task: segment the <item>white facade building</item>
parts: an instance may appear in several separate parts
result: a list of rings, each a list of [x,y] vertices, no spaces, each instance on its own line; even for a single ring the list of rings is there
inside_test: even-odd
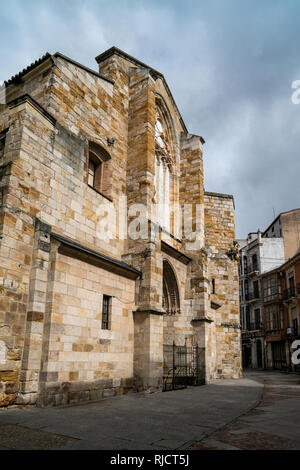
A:
[[[242,331],[243,363],[243,367],[261,368],[265,368],[265,354],[263,314],[261,285],[259,277],[262,273],[269,271],[281,265],[285,261],[284,254],[284,245],[282,237],[264,238],[259,230],[258,231],[249,233],[247,240],[239,240],[240,250],[240,263],[239,267],[240,287],[240,308]]]

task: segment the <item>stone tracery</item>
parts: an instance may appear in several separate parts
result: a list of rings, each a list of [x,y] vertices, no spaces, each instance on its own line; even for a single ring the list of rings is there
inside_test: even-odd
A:
[[[154,180],[155,188],[155,203],[159,205],[158,218],[160,225],[168,231],[170,231],[170,207],[171,185],[171,177],[173,170],[173,163],[170,134],[168,130],[168,125],[158,105],[157,107],[155,130],[155,182]]]

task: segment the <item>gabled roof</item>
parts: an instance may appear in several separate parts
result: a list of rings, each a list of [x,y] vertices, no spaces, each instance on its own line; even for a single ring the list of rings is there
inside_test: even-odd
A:
[[[24,76],[35,68],[40,65],[47,60],[51,58],[51,54],[47,52],[47,53],[40,58],[35,61],[18,73],[10,78],[10,79],[4,82],[6,86],[7,86],[18,81]]]
[[[48,52],[24,69],[17,74],[13,76],[8,80],[4,82],[6,87],[21,80],[24,77],[30,72],[48,60],[51,60],[54,64],[54,59],[58,57],[78,67],[83,69],[96,76],[108,82],[113,84],[115,82],[108,78],[94,70],[93,70],[58,52],[51,54]]]
[[[128,54],[117,47],[114,46],[99,55],[95,59],[98,64],[104,61],[113,55],[117,55],[121,57],[139,67],[149,69],[150,73],[154,79],[160,78],[163,82],[166,89],[170,97],[177,112],[182,126],[185,132],[188,132],[186,126],[180,113],[177,106],[173,96],[170,90],[163,74],[148,65]]]
[[[51,54],[47,51],[43,56],[32,63],[27,67],[4,82],[6,87],[25,79],[26,75],[47,61],[51,61],[55,65],[55,58],[60,58],[110,83],[114,84],[113,80],[82,64],[58,52]],[[178,114],[181,124],[185,132],[188,132],[185,124],[172,94],[166,81],[163,74],[151,67],[116,47],[112,47],[95,58],[98,63],[99,63],[115,54],[131,62],[137,66],[149,69],[150,72],[154,79],[161,78],[168,93]]]

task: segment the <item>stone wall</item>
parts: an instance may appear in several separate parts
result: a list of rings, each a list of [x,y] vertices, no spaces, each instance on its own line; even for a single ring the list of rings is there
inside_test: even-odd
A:
[[[217,378],[226,377],[237,378],[241,376],[241,334],[239,306],[238,263],[234,254],[230,254],[235,238],[234,209],[233,197],[211,193],[205,193],[205,232],[206,248],[209,254],[208,270],[209,280],[215,279],[215,295],[212,291],[212,283],[210,287],[210,298],[213,311],[214,329],[208,333],[208,344],[213,342],[216,355],[210,354],[207,360],[211,371],[211,375]]]
[[[203,353],[203,367],[207,381],[217,377],[236,377],[240,376],[239,337],[238,282],[236,261],[228,254],[234,241],[234,209],[231,197],[203,192],[203,138],[188,133],[164,78],[161,74],[123,54],[115,53],[98,57],[100,75],[59,54],[47,58],[34,68],[21,83],[12,82],[8,89],[9,104],[0,108],[1,153],[0,158],[1,211],[0,230],[0,404],[19,403],[59,404],[90,400],[134,389],[160,389],[162,384],[164,344],[198,344]],[[192,205],[188,218],[193,236],[175,233],[173,218],[169,232],[158,225],[152,210],[155,192],[155,129],[157,106],[165,118],[171,141],[171,204]],[[105,194],[87,185],[87,166],[89,145],[100,144],[111,157],[105,164]],[[139,214],[126,214],[119,204],[121,198],[129,203],[144,203],[148,209],[141,219],[147,223],[148,239],[126,239],[119,229]],[[172,265],[179,289],[180,312],[166,316],[163,307],[163,259]],[[111,330],[100,330],[103,294],[113,296]],[[104,225],[111,236],[100,237],[99,228]],[[215,279],[216,293],[211,292],[211,279]]]
[[[45,117],[29,98],[10,104],[10,115],[7,121],[10,126],[7,133],[2,166],[3,210],[2,214],[3,226],[3,235],[1,241],[1,266],[3,270],[3,293],[2,312],[4,328],[0,340],[4,342],[8,350],[5,363],[0,365],[4,372],[1,377],[5,403],[15,400],[19,385],[25,330],[25,317],[35,312],[43,314],[40,299],[45,290],[45,280],[41,269],[33,274],[36,278],[31,280],[35,217],[39,218],[51,226],[53,232],[58,233],[109,254],[120,258],[123,244],[114,236],[108,242],[97,237],[97,223],[102,214],[97,211],[101,204],[111,215],[108,226],[113,233],[116,229],[117,220],[109,210],[113,203],[96,192],[85,184],[87,138],[77,136],[52,119]],[[32,370],[22,371],[22,392],[31,394],[30,400],[36,400],[37,365]],[[49,263],[46,252],[39,260],[40,263]],[[35,324],[34,329],[40,329],[41,325]],[[31,351],[32,358],[35,353],[32,346]],[[33,281],[32,288],[28,286]]]
[[[134,282],[100,268],[63,254],[58,253],[51,266],[51,273],[44,330],[42,364],[40,373],[41,391],[39,402],[44,405],[53,403],[57,404],[74,402],[80,400],[97,399],[108,394],[119,393],[125,388],[133,388],[133,323],[132,312],[134,304]],[[110,326],[108,330],[101,328],[103,294],[112,296]]]

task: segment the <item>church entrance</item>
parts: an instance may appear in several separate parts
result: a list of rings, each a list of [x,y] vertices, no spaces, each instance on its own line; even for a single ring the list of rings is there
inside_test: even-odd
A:
[[[164,345],[164,366],[163,387],[163,391],[177,390],[185,388],[188,386],[197,386],[205,384],[204,361],[204,348],[200,348],[196,345],[191,347],[183,346],[178,346],[173,343],[173,345]]]

